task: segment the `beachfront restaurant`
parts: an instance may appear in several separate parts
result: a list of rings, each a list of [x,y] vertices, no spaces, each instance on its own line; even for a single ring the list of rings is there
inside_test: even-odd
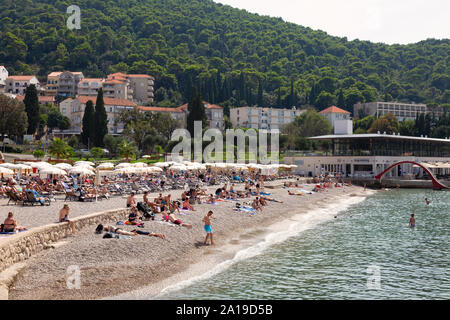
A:
[[[323,174],[335,175],[340,174],[346,177],[372,177],[382,172],[393,164],[403,161],[411,161],[423,164],[431,171],[442,178],[450,178],[450,139],[439,139],[424,137],[417,137],[383,134],[351,134],[347,135],[328,135],[309,138],[315,141],[327,141],[330,145],[330,151],[326,154],[313,154],[302,156],[285,157],[285,163],[297,165],[296,173],[305,176],[317,176]],[[409,163],[399,165],[387,174],[386,177],[400,177],[407,179],[422,178],[425,172],[419,166]]]

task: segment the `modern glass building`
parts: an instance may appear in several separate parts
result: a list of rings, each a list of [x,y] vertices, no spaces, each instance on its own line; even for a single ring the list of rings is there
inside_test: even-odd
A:
[[[382,172],[390,166],[401,161],[411,161],[419,163],[428,163],[437,170],[436,164],[448,164],[450,169],[450,139],[437,139],[425,137],[416,137],[382,134],[354,134],[350,135],[328,135],[309,138],[315,141],[328,141],[330,145],[330,154],[316,154],[307,156],[285,157],[285,162],[298,165],[297,173],[307,176],[315,176],[325,173],[356,177],[371,177]],[[420,176],[424,173],[412,164],[402,164],[397,169],[389,173],[386,177]],[[439,170],[439,173],[444,175],[448,174],[449,169]]]

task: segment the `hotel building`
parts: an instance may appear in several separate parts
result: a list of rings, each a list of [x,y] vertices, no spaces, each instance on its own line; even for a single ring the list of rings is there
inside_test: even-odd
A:
[[[232,108],[230,111],[230,119],[234,128],[241,127],[259,129],[281,129],[285,125],[292,122],[296,117],[302,114],[305,110],[298,110],[294,107],[291,109],[269,108],[250,107],[242,107],[238,108]]]

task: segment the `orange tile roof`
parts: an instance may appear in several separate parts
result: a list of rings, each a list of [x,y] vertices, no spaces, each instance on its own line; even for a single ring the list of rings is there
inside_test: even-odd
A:
[[[336,113],[340,113],[349,114],[351,113],[335,106],[332,106],[328,108],[318,113],[321,113],[319,114]]]
[[[61,75],[63,73],[61,72],[50,72],[52,73],[48,74],[48,77],[57,77]]]
[[[109,105],[128,106],[133,107],[137,106],[135,103],[129,100],[125,99],[117,99],[104,97],[103,99],[105,105]],[[95,104],[97,97],[98,96],[79,96],[75,99],[77,99],[83,104],[88,103],[86,102],[90,100]]]
[[[54,102],[55,102],[55,97],[53,96],[38,96],[38,99],[39,103]],[[22,102],[24,100],[25,96],[21,95],[17,95],[16,98],[16,99]]]
[[[10,76],[6,79],[10,79],[18,81],[28,81],[32,79],[32,78],[36,76],[32,75],[27,75],[19,76],[15,75],[17,76]]]
[[[99,78],[83,78],[80,83],[85,82],[101,82],[105,79]]]
[[[138,109],[142,111],[162,112],[170,112],[181,113],[184,111],[178,108],[160,107],[154,107],[142,106],[138,106]]]
[[[129,74],[127,75],[126,76],[126,77],[139,78],[148,78],[153,79],[153,77],[149,75],[143,74]]]

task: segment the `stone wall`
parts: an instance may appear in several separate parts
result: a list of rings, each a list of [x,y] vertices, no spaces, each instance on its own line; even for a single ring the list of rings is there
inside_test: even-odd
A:
[[[52,244],[66,237],[71,234],[71,229],[68,223],[59,223],[33,228],[27,231],[8,236],[0,239],[0,272],[14,264],[25,260],[39,252],[47,248]],[[104,224],[109,222],[114,223],[127,218],[129,213],[129,209],[116,209],[71,219],[74,223],[75,232],[89,226],[95,226],[101,223]]]

